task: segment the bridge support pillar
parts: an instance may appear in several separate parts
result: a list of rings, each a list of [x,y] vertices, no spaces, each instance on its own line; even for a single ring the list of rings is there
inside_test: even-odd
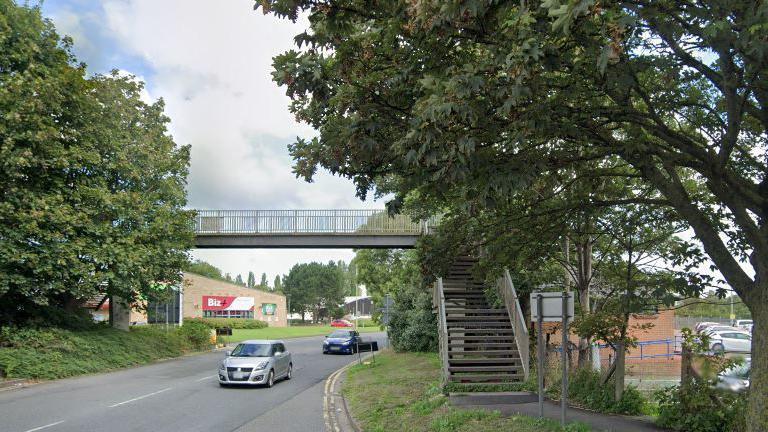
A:
[[[131,310],[130,305],[121,298],[116,296],[110,296],[110,304],[109,311],[110,323],[112,327],[120,330],[129,331],[130,319]]]

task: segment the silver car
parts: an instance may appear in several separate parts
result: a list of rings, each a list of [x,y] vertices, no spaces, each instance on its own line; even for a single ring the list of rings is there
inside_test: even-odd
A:
[[[750,381],[751,360],[747,359],[742,363],[734,366],[724,371],[719,374],[716,386],[719,388],[736,392],[741,392],[749,389]]]
[[[220,386],[237,385],[264,385],[271,388],[275,381],[281,379],[291,379],[293,366],[291,355],[285,347],[283,341],[277,340],[248,340],[242,342],[235,347],[220,364],[218,370],[218,377]]]

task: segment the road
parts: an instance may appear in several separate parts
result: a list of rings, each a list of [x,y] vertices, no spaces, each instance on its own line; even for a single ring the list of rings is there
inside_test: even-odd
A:
[[[216,379],[217,365],[224,356],[223,352],[207,353],[109,373],[48,382],[21,389],[0,392],[0,432],[125,431],[270,431],[324,431],[322,405],[325,377],[357,357],[342,355],[322,355],[321,350],[322,337],[287,339],[285,344],[292,353],[294,366],[293,380],[279,382],[272,388],[220,388]],[[384,333],[371,333],[363,336],[383,343]]]

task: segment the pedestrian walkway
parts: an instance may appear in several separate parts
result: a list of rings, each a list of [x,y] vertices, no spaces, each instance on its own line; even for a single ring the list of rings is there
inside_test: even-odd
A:
[[[450,394],[451,405],[464,408],[498,411],[504,416],[524,415],[537,418],[539,414],[538,402],[529,402],[521,403],[521,398],[519,394],[496,394],[484,393],[470,394]],[[574,408],[567,408],[567,421],[588,424],[594,431],[617,432],[657,432],[666,430],[656,426],[649,420],[644,418],[605,414]],[[544,409],[544,416],[549,419],[560,420],[561,411],[560,404],[545,400]],[[535,399],[536,395],[531,395],[527,400]]]

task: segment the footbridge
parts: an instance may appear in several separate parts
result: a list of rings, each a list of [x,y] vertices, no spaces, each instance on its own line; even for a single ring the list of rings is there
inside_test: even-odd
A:
[[[413,221],[410,217],[402,215],[389,216],[385,210],[198,210],[195,219],[195,248],[413,248],[419,237],[427,232],[431,223],[427,221]]]

